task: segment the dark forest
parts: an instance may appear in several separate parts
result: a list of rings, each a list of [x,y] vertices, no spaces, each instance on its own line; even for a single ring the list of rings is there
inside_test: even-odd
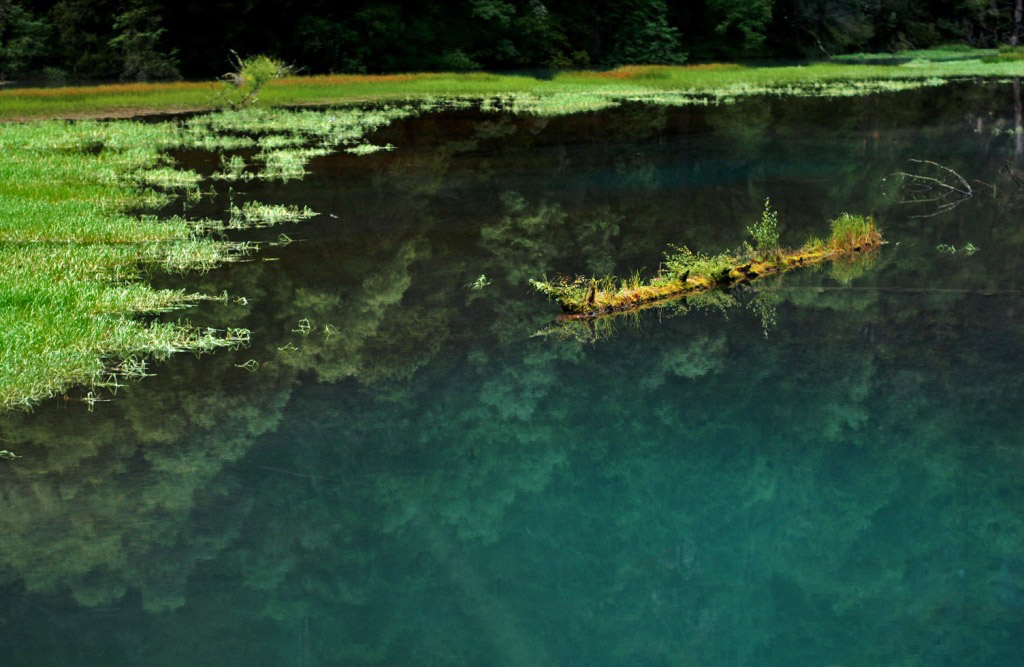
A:
[[[851,52],[888,52],[953,44],[978,48],[1019,42],[1023,0],[623,0],[580,3],[561,0],[461,0],[450,3],[367,0],[340,3],[323,0],[203,0],[59,0],[0,0],[0,79],[148,80],[213,78],[228,69],[231,49],[243,55],[265,53],[299,66],[304,73],[505,70],[589,68],[641,63],[690,63],[720,60],[821,58]]]

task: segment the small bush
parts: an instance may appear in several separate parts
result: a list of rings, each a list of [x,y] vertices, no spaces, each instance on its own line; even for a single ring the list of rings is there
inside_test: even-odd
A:
[[[229,106],[235,110],[255,104],[262,88],[270,81],[284,77],[293,72],[293,68],[282,61],[265,55],[258,55],[245,58],[240,57],[236,52],[232,51],[235,66],[235,70],[226,74],[221,78],[223,82],[213,102]]]
[[[863,244],[878,236],[878,230],[872,218],[845,213],[830,222],[831,230],[829,245],[835,248],[845,248]]]
[[[435,59],[434,66],[438,69],[444,71],[464,72],[469,71],[476,71],[482,69],[481,65],[468,55],[462,49],[454,49],[445,52]]]
[[[755,241],[757,251],[763,256],[771,255],[779,251],[778,213],[771,208],[770,199],[766,197],[761,220],[747,228],[748,233],[752,236]]]

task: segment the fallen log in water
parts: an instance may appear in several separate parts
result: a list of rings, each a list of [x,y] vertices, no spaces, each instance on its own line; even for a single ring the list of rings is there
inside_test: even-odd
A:
[[[844,214],[831,222],[831,236],[826,240],[812,239],[796,250],[777,247],[753,250],[748,244],[739,253],[710,256],[694,253],[683,247],[667,254],[662,270],[652,279],[644,281],[637,276],[627,279],[608,278],[565,277],[549,281],[531,281],[532,285],[560,304],[564,312],[560,320],[583,320],[659,306],[678,299],[716,289],[729,288],[801,267],[854,258],[875,251],[883,242],[881,232],[871,217]]]

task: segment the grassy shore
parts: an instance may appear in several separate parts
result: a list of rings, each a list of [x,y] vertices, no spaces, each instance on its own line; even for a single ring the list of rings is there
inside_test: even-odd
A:
[[[166,218],[128,213],[162,205],[177,197],[198,198],[200,174],[175,168],[165,154],[169,148],[203,148],[213,150],[260,147],[253,164],[234,171],[257,178],[284,180],[301,177],[305,163],[313,155],[343,147],[360,147],[364,133],[411,112],[399,109],[325,113],[254,109],[241,112],[224,112],[176,122],[142,123],[131,121],[46,121],[0,125],[0,318],[0,407],[26,407],[76,384],[90,386],[117,384],[120,378],[145,373],[145,359],[185,350],[200,351],[245,343],[249,333],[239,329],[199,330],[186,323],[147,322],[139,315],[166,311],[213,296],[150,288],[143,280],[148,272],[202,270],[233,260],[253,250],[251,246],[208,238],[210,230],[246,228],[304,219],[314,215],[309,209],[246,202],[225,212],[224,220]]]
[[[224,220],[157,219],[132,212],[163,205],[175,197],[199,197],[202,175],[176,168],[167,157],[168,149],[187,148],[222,151],[222,169],[208,177],[210,182],[302,178],[309,159],[338,149],[363,154],[384,148],[364,143],[366,132],[396,119],[450,105],[478,104],[483,111],[552,115],[599,109],[632,100],[671,105],[727,103],[743,96],[770,94],[825,96],[855,95],[934,85],[959,77],[1024,75],[1021,62],[984,63],[975,59],[952,62],[921,62],[898,66],[819,64],[802,67],[754,68],[731,65],[625,67],[605,72],[566,72],[545,80],[528,76],[485,74],[428,74],[292,77],[275,82],[262,93],[261,105],[343,104],[365,101],[388,102],[383,106],[313,111],[262,109],[215,113],[160,123],[39,120],[22,123],[0,123],[0,357],[0,407],[27,406],[75,385],[103,385],[144,371],[143,359],[183,350],[202,350],[245,342],[248,331],[199,331],[184,323],[165,325],[145,322],[139,315],[176,308],[207,296],[152,289],[144,281],[147,270],[201,270],[235,258],[253,248],[208,238],[209,231],[308,218],[312,211],[288,207],[278,210],[248,202],[225,212]],[[0,120],[95,117],[206,109],[213,94],[209,82],[0,90]],[[256,148],[250,163],[228,150]]]
[[[900,66],[827,63],[787,67],[746,67],[729,63],[678,67],[646,66],[623,67],[605,72],[564,72],[547,79],[523,75],[430,73],[383,75],[335,75],[290,77],[270,83],[259,98],[263,105],[343,104],[355,102],[437,98],[463,98],[577,96],[586,99],[684,97],[724,100],[750,94],[851,94],[933,83],[959,77],[1007,77],[1024,75],[1024,66],[1019,62],[985,63],[979,58],[954,61],[931,61],[922,58]],[[215,86],[209,82],[169,83],[0,90],[0,120],[60,117],[95,117],[209,109]]]

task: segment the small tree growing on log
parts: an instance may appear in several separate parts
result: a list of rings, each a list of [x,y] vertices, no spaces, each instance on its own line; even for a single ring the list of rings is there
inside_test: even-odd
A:
[[[771,208],[770,199],[766,198],[764,204],[764,209],[760,220],[747,228],[748,233],[753,237],[757,250],[761,257],[768,257],[777,254],[779,249],[778,213]]]

